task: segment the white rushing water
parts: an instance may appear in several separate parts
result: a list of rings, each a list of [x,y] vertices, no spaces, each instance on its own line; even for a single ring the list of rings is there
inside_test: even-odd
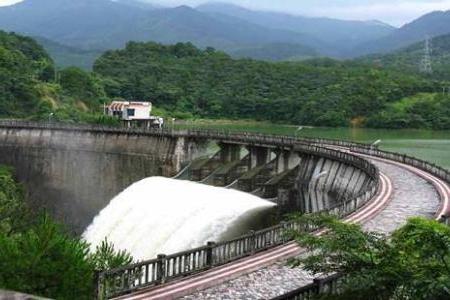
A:
[[[241,222],[248,222],[244,216],[251,217],[261,211],[265,211],[274,206],[274,204],[252,195],[238,191],[214,187],[188,181],[183,181],[159,177],[151,177],[133,184],[113,199],[106,208],[102,210],[85,232],[83,236],[94,248],[106,238],[115,245],[115,249],[128,250],[136,260],[151,259],[161,253],[170,254],[203,245],[208,241],[218,241],[222,235],[231,230]]]

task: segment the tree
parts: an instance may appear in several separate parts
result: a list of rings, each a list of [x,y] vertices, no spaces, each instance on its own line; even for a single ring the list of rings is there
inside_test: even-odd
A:
[[[60,71],[60,83],[64,90],[66,90],[72,97],[76,97],[83,100],[97,99],[104,96],[103,88],[102,87],[93,75],[85,71],[75,67],[70,67]]]
[[[130,264],[133,260],[130,254],[125,251],[115,251],[114,246],[105,240],[94,252],[90,252],[90,245],[81,238],[72,236],[65,230],[63,226],[55,222],[47,215],[36,217],[27,210],[25,205],[21,186],[13,180],[12,169],[0,166],[0,289],[13,290],[56,299],[92,299],[94,290],[94,273],[98,270],[108,269]],[[33,222],[26,221],[38,219]]]
[[[322,227],[326,230],[323,235],[317,236],[302,232],[289,232],[301,246],[307,248],[311,254],[305,258],[295,259],[290,263],[294,266],[301,266],[314,274],[328,274],[338,273],[346,276],[340,294],[326,297],[340,299],[450,299],[450,228],[435,221],[419,218],[410,219],[407,224],[393,233],[391,237],[373,232],[366,232],[358,225],[344,223],[330,216],[297,216],[293,218],[301,224]]]

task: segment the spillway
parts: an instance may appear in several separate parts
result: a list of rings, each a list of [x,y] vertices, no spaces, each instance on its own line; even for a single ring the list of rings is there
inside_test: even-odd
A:
[[[136,260],[151,259],[162,253],[169,254],[204,245],[208,241],[217,241],[230,232],[236,232],[240,224],[248,224],[250,219],[271,209],[275,204],[252,195],[234,190],[209,186],[194,182],[177,180],[161,177],[150,177],[135,183],[116,196],[95,218],[92,223],[83,234],[84,239],[88,241],[93,249],[106,238],[115,245],[115,249],[126,250],[131,253]]]

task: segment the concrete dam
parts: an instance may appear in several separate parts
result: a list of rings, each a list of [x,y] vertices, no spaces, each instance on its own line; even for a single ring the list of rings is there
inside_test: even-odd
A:
[[[358,203],[344,205],[348,199],[367,194],[376,188],[378,178],[377,169],[367,161],[344,152],[319,146],[312,140],[300,141],[289,137],[188,130],[170,131],[150,131],[88,126],[2,121],[0,125],[0,163],[14,166],[17,178],[25,185],[31,207],[38,209],[45,209],[75,232],[82,233],[97,214],[109,203],[111,199],[132,184],[147,177],[156,176],[172,177],[178,174],[179,178],[216,186],[232,188],[253,194],[277,203],[281,214],[294,211],[309,212],[336,210],[343,214],[349,213]],[[206,155],[210,143],[217,145],[217,151],[211,155]]]

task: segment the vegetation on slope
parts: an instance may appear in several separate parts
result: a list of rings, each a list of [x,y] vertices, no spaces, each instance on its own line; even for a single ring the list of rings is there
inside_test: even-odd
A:
[[[29,211],[24,200],[23,188],[14,180],[11,169],[1,166],[0,167],[0,289],[12,290],[57,299],[93,299],[94,284],[93,277],[96,270],[117,267],[132,262],[132,257],[125,251],[115,251],[112,245],[105,241],[92,253],[88,244],[80,238],[70,236],[61,225],[57,224],[48,215],[36,216]]]
[[[442,83],[438,80],[390,68],[381,69],[357,62],[340,62],[329,59],[314,59],[301,62],[285,62],[273,63],[248,59],[233,59],[226,54],[210,48],[201,51],[190,43],[167,46],[155,43],[144,43],[130,42],[125,49],[105,52],[95,63],[94,72],[87,72],[72,66],[55,73],[53,62],[43,48],[31,39],[12,34],[0,32],[0,118],[48,119],[81,122],[107,122],[112,125],[113,120],[102,116],[102,106],[114,98],[141,101],[152,101],[157,109],[155,113],[177,118],[201,118],[252,119],[283,123],[322,126],[364,126],[390,128],[422,128],[449,129],[448,97],[432,94],[442,89]]]
[[[322,126],[334,126],[365,125],[367,119],[402,98],[409,97],[421,92],[433,92],[440,88],[439,83],[419,77],[389,70],[381,70],[362,65],[339,62],[327,59],[318,59],[304,63],[271,63],[252,60],[233,60],[227,55],[210,48],[201,50],[188,43],[166,46],[154,43],[142,43],[130,42],[125,49],[105,52],[96,62],[93,70],[104,78],[105,90],[108,96],[139,100],[151,100],[158,107],[202,117],[215,118],[254,119]]]
[[[407,97],[397,102],[391,103],[386,106],[386,108],[370,117],[367,123],[368,127],[378,128],[376,127],[401,128],[420,128],[443,129],[450,129],[450,95],[444,95],[440,93],[431,94],[423,93],[411,97]]]
[[[372,299],[376,300],[399,299],[448,299],[450,295],[450,227],[432,220],[417,218],[410,219],[407,224],[397,230],[389,237],[379,233],[371,232],[364,232],[359,225],[343,223],[329,216],[308,216],[294,218],[299,222],[328,229],[327,233],[320,236],[299,232],[290,232],[301,246],[310,250],[312,255],[292,261],[294,266],[300,266],[316,275],[327,275],[338,273],[346,276],[345,281],[341,283],[339,295],[327,296],[323,299]]]
[[[0,31],[0,118],[48,119],[51,115],[54,120],[68,120],[90,122],[94,122],[103,118],[99,115],[102,103],[106,101],[101,82],[95,75],[76,68],[68,68],[56,73],[53,61],[41,46],[32,39],[12,33],[7,33]]]
[[[52,61],[42,48],[30,38],[20,36],[13,34],[7,34],[0,31],[0,80],[1,84],[0,95],[0,116],[12,116],[23,117],[27,113],[36,113],[39,102],[37,87],[37,83],[47,80],[52,73]]]
[[[420,69],[420,64],[424,56],[424,41],[422,41],[389,54],[382,54],[372,55],[358,59],[357,61],[363,63],[372,65],[376,67],[389,68],[404,72],[413,73],[419,73]],[[439,36],[431,39],[431,61],[433,70],[433,74],[428,75],[432,78],[450,80],[450,34]]]
[[[50,55],[58,68],[64,68],[68,67],[75,66],[87,71],[91,70],[95,60],[101,55],[102,51],[98,50],[84,50],[73,47],[66,46],[42,37],[35,37],[36,41],[45,48],[45,49]]]

